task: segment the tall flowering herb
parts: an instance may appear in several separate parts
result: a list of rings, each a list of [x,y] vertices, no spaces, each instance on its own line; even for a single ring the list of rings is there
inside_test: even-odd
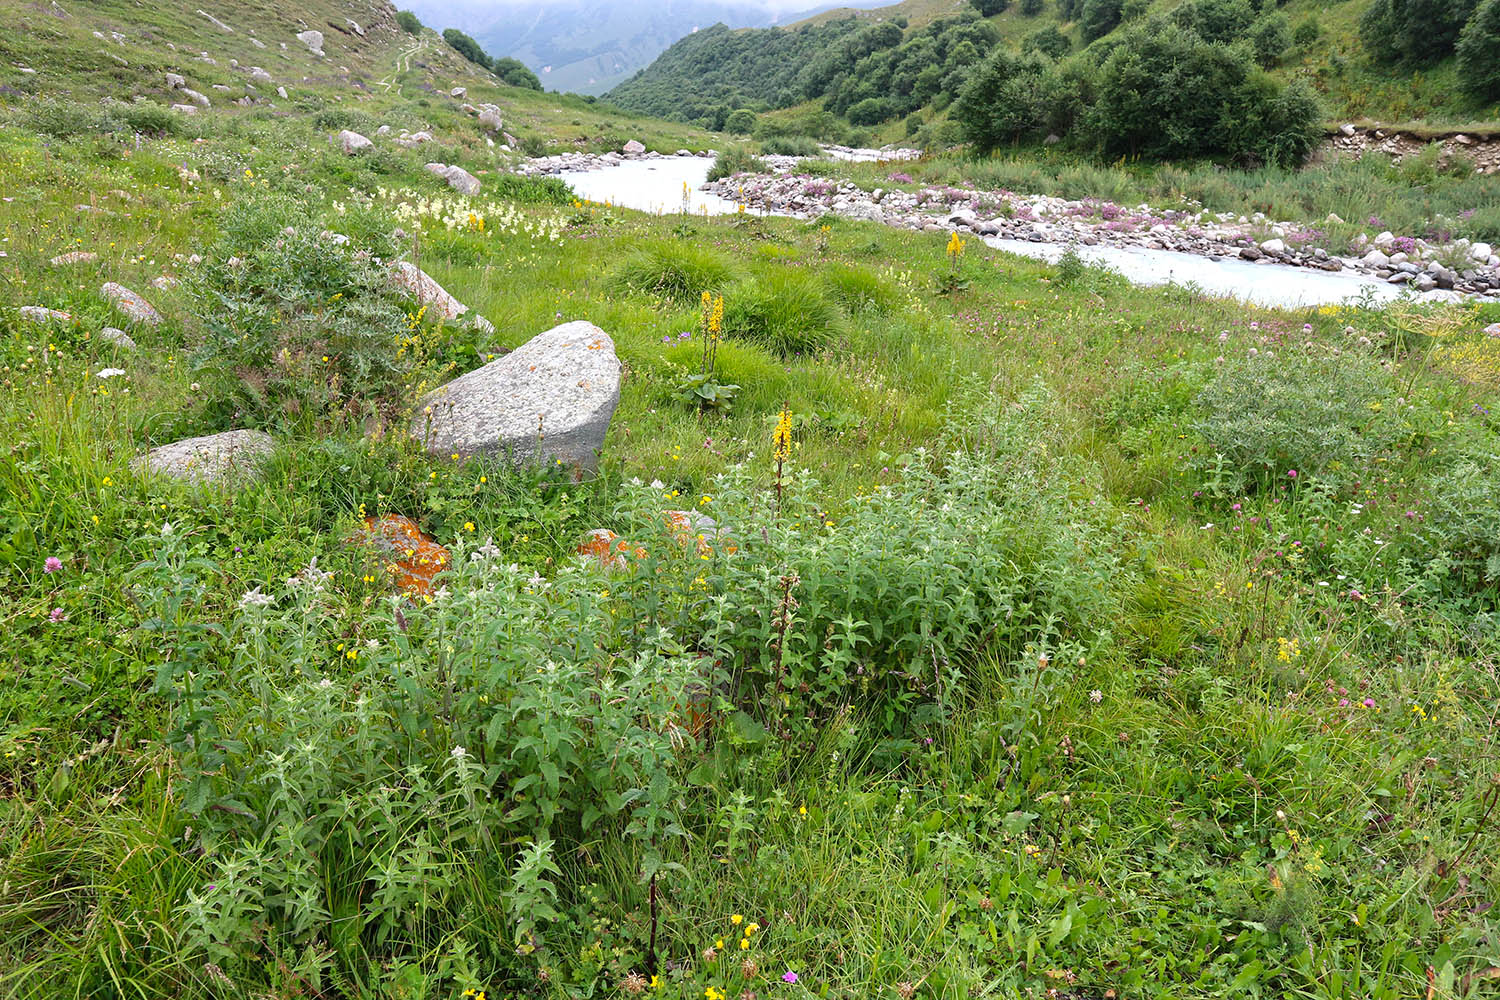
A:
[[[773,435],[773,452],[772,457],[775,464],[775,489],[778,518],[780,515],[782,502],[784,465],[791,453],[792,414],[785,404],[779,414],[778,419]]]
[[[704,291],[701,298],[701,316],[700,323],[703,344],[702,357],[702,374],[713,375],[715,370],[718,346],[722,339],[722,330],[724,311],[724,300],[722,295],[715,298],[708,292]]]
[[[961,267],[965,244],[956,231],[951,234],[945,249],[945,254],[949,262],[949,272],[939,280],[939,291],[943,294],[950,294],[964,289],[967,283],[961,278]]]

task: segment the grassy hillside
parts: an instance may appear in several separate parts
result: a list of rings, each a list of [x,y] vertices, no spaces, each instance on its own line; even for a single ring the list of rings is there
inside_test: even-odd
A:
[[[5,40],[37,59],[39,87],[6,95],[0,143],[0,659],[0,997],[839,998],[1255,996],[1453,1000],[1488,995],[1500,964],[1493,714],[1500,695],[1500,359],[1496,305],[1257,310],[1181,288],[1143,290],[1069,260],[1054,268],[960,240],[840,219],[650,217],[575,200],[558,182],[519,177],[447,90],[460,84],[538,149],[705,145],[718,137],[473,77],[428,35],[329,39],[327,66],[289,48],[272,75],[309,77],[283,101],[225,71],[245,24],[278,53],[288,11],[222,2],[222,41],[157,6],[108,15],[127,40],[170,30],[211,52],[236,103],[137,129],[101,93],[155,95],[157,43],[128,41],[129,76],[89,61],[102,19],[44,23],[48,41]],[[624,366],[596,475],[425,449],[408,434],[425,393],[573,319],[598,324]],[[273,450],[252,479],[197,486],[142,472],[133,461],[155,445],[227,430],[264,430]],[[390,277],[394,260],[417,263],[489,325],[424,308]],[[430,129],[432,142],[345,154],[332,134]],[[119,282],[155,307],[161,322],[130,322],[103,292]],[[429,158],[465,166],[481,184],[466,198],[422,167]],[[371,549],[368,519],[389,516],[425,535]]]

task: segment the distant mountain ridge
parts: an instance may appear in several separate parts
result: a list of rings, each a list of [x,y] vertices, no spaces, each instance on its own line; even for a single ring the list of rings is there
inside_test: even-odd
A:
[[[829,2],[793,12],[780,12],[761,0],[664,0],[660,2],[624,3],[607,0],[566,0],[560,4],[535,0],[517,3],[475,0],[411,0],[407,5],[428,25],[440,29],[453,26],[473,36],[490,55],[516,57],[537,73],[545,89],[601,95],[649,64],[677,40],[721,22],[732,27],[765,27],[793,21],[848,3]],[[884,0],[863,0],[861,6],[876,6]]]

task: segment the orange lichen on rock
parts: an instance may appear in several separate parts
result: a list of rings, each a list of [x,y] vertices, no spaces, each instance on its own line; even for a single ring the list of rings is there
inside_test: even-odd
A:
[[[452,558],[449,550],[424,534],[414,520],[400,515],[387,515],[380,518],[366,517],[364,530],[359,533],[357,540],[373,549],[380,557],[393,583],[407,594],[430,595],[436,575],[452,566]]]
[[[644,548],[632,546],[630,542],[622,538],[609,529],[600,528],[589,531],[575,550],[578,554],[597,561],[602,568],[609,572],[623,571],[629,567],[628,558],[632,556],[637,559],[644,559],[647,553]]]

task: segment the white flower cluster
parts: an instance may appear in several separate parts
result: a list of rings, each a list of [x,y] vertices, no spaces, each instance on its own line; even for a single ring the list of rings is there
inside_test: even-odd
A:
[[[462,197],[427,196],[410,190],[378,188],[372,203],[377,201],[391,205],[394,217],[404,226],[420,229],[427,225],[437,224],[449,230],[523,238],[534,245],[542,243],[563,244],[563,220],[556,216],[534,218],[519,210],[515,205],[502,202],[482,202]],[[337,202],[333,204],[336,211],[344,212],[345,206]]]

